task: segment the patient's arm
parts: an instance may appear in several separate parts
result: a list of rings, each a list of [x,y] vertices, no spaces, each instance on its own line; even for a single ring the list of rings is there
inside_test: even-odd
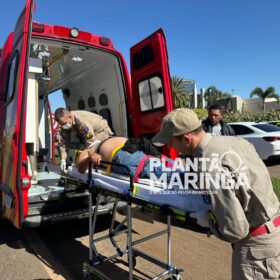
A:
[[[83,150],[79,156],[77,163],[78,170],[80,173],[84,173],[88,168],[90,161],[89,152],[88,154],[88,149],[84,149],[86,150]]]
[[[78,163],[77,161],[78,170],[80,173],[84,173],[87,169],[91,161],[96,164],[100,164],[100,162],[102,159],[101,155],[95,152],[95,150],[91,149],[86,149],[82,151],[82,152],[79,156]]]
[[[101,155],[95,152],[93,152],[89,151],[89,157],[92,162],[99,165],[101,160],[102,160],[102,159]]]

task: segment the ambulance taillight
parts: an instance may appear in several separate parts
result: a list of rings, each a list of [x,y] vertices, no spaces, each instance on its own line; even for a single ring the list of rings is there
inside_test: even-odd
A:
[[[32,31],[35,32],[40,33],[44,33],[45,29],[45,25],[40,23],[34,22],[33,21],[32,27]]]
[[[108,38],[104,37],[100,37],[99,40],[99,44],[105,46],[110,46],[111,42],[112,41]]]

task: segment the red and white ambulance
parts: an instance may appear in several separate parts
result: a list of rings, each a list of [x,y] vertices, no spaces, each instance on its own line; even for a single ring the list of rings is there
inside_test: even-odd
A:
[[[27,0],[25,7],[19,17],[14,30],[8,37],[1,52],[0,69],[0,190],[3,217],[8,219],[18,228],[24,225],[37,226],[43,222],[85,217],[88,211],[88,193],[76,187],[60,185],[60,168],[54,164],[54,141],[50,107],[48,98],[53,92],[61,91],[67,108],[73,110],[86,110],[100,114],[108,120],[116,135],[130,137],[151,136],[159,130],[162,119],[173,107],[168,60],[165,37],[161,29],[157,31],[131,48],[131,80],[122,54],[115,49],[110,39],[73,28],[32,22],[35,0]],[[105,203],[104,212],[108,210]]]

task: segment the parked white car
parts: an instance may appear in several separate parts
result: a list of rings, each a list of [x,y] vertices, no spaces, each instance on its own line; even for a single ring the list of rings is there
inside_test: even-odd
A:
[[[265,160],[270,159],[274,157],[280,157],[280,127],[267,123],[245,122],[238,122],[234,123],[228,123],[234,130],[237,136],[241,137],[252,143],[255,147],[255,148],[261,159]]]

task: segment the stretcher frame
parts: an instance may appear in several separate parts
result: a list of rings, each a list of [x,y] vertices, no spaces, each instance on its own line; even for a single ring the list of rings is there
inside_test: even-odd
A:
[[[133,271],[136,264],[136,257],[140,257],[166,270],[150,279],[156,280],[168,275],[172,277],[172,279],[181,280],[180,272],[184,271],[171,264],[171,217],[174,216],[184,221],[187,213],[170,208],[166,205],[158,205],[138,198],[133,195],[133,175],[127,166],[120,164],[111,162],[101,161],[102,164],[119,166],[125,168],[129,174],[130,184],[130,188],[128,192],[124,194],[103,188],[101,186],[95,185],[94,180],[92,180],[92,167],[90,163],[89,170],[88,186],[90,195],[89,196],[89,261],[83,263],[83,274],[86,279],[103,279],[107,280],[111,279],[95,267],[109,261],[127,254],[128,258],[129,276],[129,280],[133,280]],[[150,209],[158,213],[165,215],[167,219],[166,224],[166,229],[141,238],[135,241],[132,240],[132,204],[136,204],[145,208]],[[100,196],[110,196],[115,198],[114,207],[113,207],[111,224],[108,233],[98,238],[94,238],[99,206],[100,206]],[[144,242],[160,236],[162,235],[167,235],[167,254],[166,262],[164,262],[134,247]],[[107,257],[102,256],[98,251],[95,245],[96,243],[105,240],[110,240],[117,253]],[[127,203],[126,212],[126,216],[120,224],[114,228],[116,212],[120,201],[124,201]],[[127,234],[127,247],[122,251],[115,239],[115,237],[121,234]],[[95,197],[96,204],[94,210],[92,209],[93,199]],[[126,223],[126,227],[124,230],[123,227]]]

